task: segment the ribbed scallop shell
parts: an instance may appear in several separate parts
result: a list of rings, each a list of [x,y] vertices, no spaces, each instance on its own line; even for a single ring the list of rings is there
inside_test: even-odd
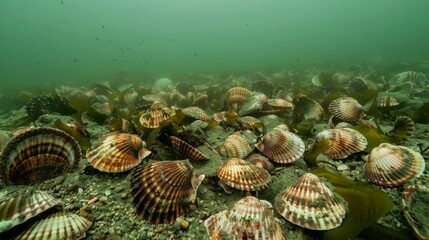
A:
[[[362,134],[357,131],[353,129],[347,128],[340,128],[334,129],[325,130],[317,134],[315,140],[314,145],[326,138],[329,142],[329,146],[325,149],[321,150],[323,154],[333,159],[343,159],[354,153],[362,151],[366,148],[367,144],[367,140]]]
[[[429,239],[429,209],[427,205],[427,200],[429,197],[429,189],[423,185],[417,184],[415,185],[411,185],[405,188],[402,195],[401,202],[402,209],[405,217],[407,221],[410,225],[418,239]]]
[[[264,135],[261,142],[257,143],[255,146],[258,150],[273,161],[279,163],[291,163],[295,161],[302,156],[305,150],[305,146],[303,140],[296,134],[289,132],[276,130],[268,133]]]
[[[425,161],[421,154],[403,146],[395,146],[387,143],[383,143],[372,150],[370,154],[366,156],[367,163],[366,161],[364,172],[370,181],[378,185],[385,187],[394,187],[399,186],[412,179],[420,176],[423,172],[425,168]]]
[[[154,102],[151,106],[145,113],[141,115],[140,120],[139,120],[142,126],[148,128],[156,128],[160,126],[162,122],[169,118],[170,117],[175,113],[174,111],[163,104],[159,102]]]
[[[193,118],[199,120],[205,121],[209,118],[208,117],[205,111],[202,109],[198,107],[189,107],[182,109],[182,111],[185,115]]]
[[[245,115],[257,112],[261,110],[263,106],[267,101],[267,98],[265,94],[257,92],[253,92],[248,96],[246,97],[239,108],[239,114],[241,115]]]
[[[245,88],[241,87],[233,87],[227,91],[227,94],[225,99],[228,106],[233,109],[233,110],[238,111],[239,107],[243,102],[251,93],[251,91]]]
[[[155,162],[144,166],[140,165],[133,171],[131,179],[131,189],[132,201],[139,215],[145,220],[153,224],[172,223],[177,218],[189,210],[190,205],[195,203],[198,188],[205,176],[202,174],[194,174],[192,165],[187,161],[169,161]]]
[[[36,240],[61,239],[81,239],[86,236],[86,232],[93,223],[88,220],[78,215],[70,213],[55,213],[43,219],[38,221],[28,228],[21,233],[16,239],[32,239]]]
[[[359,94],[363,94],[370,89],[367,81],[360,77],[356,77],[352,79],[351,79],[348,85],[348,90],[350,93]]]
[[[305,120],[313,120],[317,122],[323,119],[324,115],[324,111],[322,107],[318,102],[311,98],[302,94],[299,94],[294,98],[293,103],[295,105],[294,112],[294,118],[299,119],[297,118],[302,118]]]
[[[274,90],[274,86],[271,82],[264,80],[259,80],[261,81],[257,81],[252,84],[251,89],[252,91],[256,91],[260,92],[264,94],[268,97],[271,97]]]
[[[48,194],[42,191],[38,191],[33,189],[28,189],[23,192],[16,192],[6,195],[4,199],[1,199],[0,206],[0,233],[6,231],[11,228],[17,225],[21,224],[43,212],[61,203],[60,201],[54,198]]]
[[[411,71],[407,71],[398,74],[393,77],[392,78],[389,82],[390,86],[396,86],[401,84],[402,83],[406,82],[410,82],[420,87],[421,87],[428,83],[427,82],[426,76],[422,73],[420,72]]]
[[[396,98],[389,96],[382,96],[377,98],[376,106],[380,108],[387,108],[395,106],[398,106],[400,104]]]
[[[94,142],[90,148],[86,151],[86,157],[91,165],[98,170],[105,172],[115,173],[127,171],[135,167],[146,157],[152,152],[146,149],[146,143],[143,141],[136,135],[124,133],[112,133],[103,136]]]
[[[364,112],[361,104],[359,104],[357,100],[353,98],[349,97],[342,97],[331,102],[329,106],[329,111],[333,116],[342,121],[351,122],[357,122],[366,116]]]
[[[394,143],[403,143],[407,141],[411,136],[413,133],[415,129],[415,125],[412,119],[406,116],[400,116],[396,118],[395,123],[393,128],[389,133],[389,135]]]
[[[275,89],[273,95],[272,93],[272,98],[275,99],[283,99],[289,102],[293,101],[292,100],[291,96],[288,93],[286,89],[287,88],[281,87],[279,87]]]
[[[272,205],[267,200],[258,200],[256,197],[248,196],[234,203],[233,206],[208,218],[204,223],[207,230],[208,234],[212,240],[217,239],[222,239],[222,232],[235,239],[276,240],[285,239],[285,238],[278,220],[274,217]]]
[[[192,161],[204,161],[209,160],[209,158],[198,150],[189,144],[182,140],[174,136],[170,136],[170,140],[172,145],[173,151],[177,154],[180,159],[188,159]]]
[[[219,147],[218,152],[222,155],[228,158],[243,158],[249,154],[252,150],[246,139],[238,135],[229,135],[225,140],[223,144]]]
[[[216,170],[217,175],[221,182],[230,187],[236,189],[244,191],[256,191],[264,189],[270,184],[271,180],[271,175],[267,171],[252,164],[244,160],[236,158],[231,158],[220,167]]]
[[[274,202],[275,209],[287,220],[294,224],[308,229],[317,230],[327,230],[336,228],[340,226],[346,214],[347,210],[345,203],[338,198],[315,174],[307,173],[302,176],[293,184],[285,189],[276,196]]]
[[[248,158],[246,160],[251,163],[259,167],[264,169],[269,172],[273,171],[274,169],[274,165],[270,162],[268,158],[260,154],[254,153],[256,154],[253,154]]]
[[[12,138],[3,149],[0,156],[0,173],[5,181],[17,184],[27,184],[53,177],[68,170],[75,168],[79,162],[81,157],[81,151],[79,145],[71,136],[60,130],[46,127],[40,127],[27,130]]]

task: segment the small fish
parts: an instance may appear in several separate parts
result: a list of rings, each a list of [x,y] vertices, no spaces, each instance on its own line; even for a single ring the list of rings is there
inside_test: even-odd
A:
[[[194,52],[193,55],[196,56],[197,56],[197,53]]]

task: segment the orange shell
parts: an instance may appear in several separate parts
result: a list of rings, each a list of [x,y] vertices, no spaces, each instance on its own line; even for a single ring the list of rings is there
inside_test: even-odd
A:
[[[314,145],[326,138],[329,142],[329,146],[325,149],[321,150],[323,154],[333,159],[343,159],[354,153],[362,151],[366,148],[367,144],[367,140],[362,134],[357,131],[353,129],[347,128],[339,128],[333,129],[325,130],[316,135],[315,141]]]
[[[256,191],[267,188],[271,181],[271,175],[267,171],[252,164],[244,160],[236,158],[231,158],[220,167],[216,170],[217,175],[221,182],[230,187],[244,191]]]
[[[188,159],[192,161],[204,161],[209,160],[209,158],[198,150],[189,144],[182,140],[174,136],[170,136],[170,142],[171,140],[173,150],[174,150],[180,159]]]
[[[362,105],[358,103],[359,102],[355,99],[350,97],[342,97],[331,102],[329,106],[329,111],[333,116],[342,121],[351,122],[357,122],[359,121],[367,115],[364,113]]]
[[[276,196],[274,202],[275,209],[287,220],[301,227],[314,230],[327,230],[336,228],[340,226],[347,212],[346,206],[315,174],[307,173],[302,176],[293,184],[285,189]]]
[[[163,104],[159,102],[154,102],[151,106],[146,112],[141,115],[139,120],[141,125],[144,127],[149,128],[156,128],[160,126],[162,122],[169,118],[170,117],[175,113],[174,111]]]
[[[230,135],[226,138],[224,143],[219,147],[218,152],[222,155],[228,158],[243,158],[249,154],[252,150],[246,139],[238,135],[233,134],[235,135]]]
[[[136,207],[137,214],[141,216],[143,220],[147,221],[153,224],[170,223],[174,222],[176,218],[182,215],[189,210],[191,204],[195,203],[198,188],[205,176],[202,174],[194,174],[192,165],[186,160],[184,161],[169,161],[155,162],[144,166],[140,165],[133,171],[131,179],[131,192],[133,205]]]
[[[144,148],[147,144],[136,135],[124,133],[112,133],[103,136],[93,143],[93,145],[86,151],[86,156],[90,164],[95,168],[101,171],[114,173],[127,171],[135,167],[146,157],[152,152]]]

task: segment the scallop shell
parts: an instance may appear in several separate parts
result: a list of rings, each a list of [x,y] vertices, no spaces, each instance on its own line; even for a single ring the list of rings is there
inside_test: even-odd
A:
[[[21,233],[16,239],[41,239],[45,240],[50,239],[81,239],[86,236],[86,232],[93,223],[85,218],[75,214],[69,213],[55,213],[43,219],[38,221],[28,228]]]
[[[373,149],[370,154],[366,156],[367,163],[366,161],[364,172],[370,181],[383,187],[394,187],[399,186],[412,179],[420,176],[423,172],[425,168],[425,161],[421,154],[403,146],[395,146],[388,143],[383,143]]]
[[[359,121],[367,115],[364,113],[362,105],[358,103],[359,102],[355,99],[350,97],[342,97],[331,102],[329,106],[329,112],[335,117],[341,120],[341,121],[352,122],[357,122]]]
[[[237,118],[237,122],[241,125],[242,129],[246,129],[261,128],[262,126],[262,125],[261,121],[254,117],[250,116],[243,116],[245,117],[241,117]]]
[[[184,161],[169,161],[155,162],[151,164],[138,166],[132,173],[131,188],[132,201],[139,215],[145,220],[153,224],[172,223],[177,218],[189,210],[191,204],[195,203],[198,188],[205,176],[202,174],[194,174],[192,165],[186,160]]]
[[[243,102],[251,93],[251,91],[245,88],[241,87],[234,87],[230,89],[227,92],[226,98],[225,98],[227,105],[235,111],[238,111],[239,107]]]
[[[411,185],[405,188],[403,192],[401,200],[401,204],[405,218],[410,225],[418,239],[429,239],[429,213],[427,205],[427,200],[429,197],[429,189],[423,185],[417,184],[415,185]]]
[[[356,77],[352,79],[351,79],[348,85],[348,89],[349,93],[354,94],[363,94],[367,92],[369,90],[369,86],[367,81],[360,77]]]
[[[253,154],[248,158],[246,160],[251,163],[259,167],[264,169],[268,172],[270,172],[274,170],[274,165],[270,162],[268,158],[260,154],[254,153],[256,154]]]
[[[377,98],[376,106],[380,108],[388,108],[392,107],[397,106],[400,104],[396,98],[389,96],[382,96]]]
[[[171,109],[161,103],[156,101],[151,106],[145,113],[141,115],[140,120],[139,120],[142,126],[148,128],[156,128],[160,126],[162,122],[172,116],[175,112]]]
[[[321,150],[323,154],[333,159],[343,159],[354,153],[362,151],[366,148],[367,144],[367,140],[362,134],[357,131],[353,129],[347,128],[340,128],[334,129],[325,130],[317,134],[315,140],[314,145],[326,138],[329,142],[329,146],[325,149]]]
[[[7,194],[4,198],[1,199],[0,206],[0,233],[4,232],[13,227],[23,223],[30,219],[47,210],[55,206],[60,204],[60,201],[54,198],[48,194],[42,191],[38,191],[33,189],[27,189],[22,192],[15,192]]]
[[[272,95],[272,99],[283,99],[289,102],[293,101],[292,100],[291,96],[288,93],[285,87],[279,87],[275,89],[273,94]]]
[[[403,143],[407,141],[411,136],[413,133],[415,129],[415,125],[412,119],[406,116],[400,116],[396,118],[395,123],[393,128],[389,133],[389,135],[394,143]]]
[[[410,82],[414,84],[419,87],[422,87],[426,85],[427,84],[427,80],[426,76],[423,73],[419,72],[411,71],[407,71],[398,74],[392,77],[392,78],[389,82],[390,86],[394,87],[395,86],[399,85],[402,83],[406,82]]]
[[[347,212],[347,208],[344,202],[340,200],[338,196],[333,193],[315,174],[307,173],[302,176],[293,184],[285,189],[276,196],[274,202],[275,209],[287,220],[294,224],[308,229],[317,230],[327,230],[336,228],[340,226]]]
[[[258,150],[273,161],[277,163],[291,163],[295,161],[302,156],[305,150],[305,146],[303,140],[297,135],[293,133],[284,131],[273,131],[264,135],[262,142],[257,143],[255,146]]]
[[[276,240],[285,239],[284,234],[278,221],[274,216],[271,203],[265,200],[258,200],[256,197],[248,196],[234,203],[233,206],[208,218],[204,223],[211,240],[212,239],[222,239],[222,233],[225,233],[229,236],[235,239],[267,239]]]
[[[295,106],[293,113],[294,119],[305,120],[312,120],[318,122],[322,120],[324,116],[324,111],[322,107],[318,102],[311,98],[302,94],[299,94],[294,98],[293,103]]]
[[[198,150],[189,144],[182,140],[174,136],[170,136],[170,140],[172,144],[173,151],[177,154],[180,159],[188,159],[192,161],[204,161],[209,160],[209,158]]]
[[[244,160],[236,158],[231,158],[220,167],[216,172],[218,177],[222,183],[232,188],[237,189],[244,191],[256,191],[264,189],[270,184],[271,180],[271,175],[267,171],[252,164]]]
[[[249,154],[252,150],[246,139],[238,135],[231,135],[226,138],[224,143],[219,147],[218,152],[222,155],[228,158],[243,158]]]
[[[254,92],[252,93],[246,97],[239,108],[239,114],[242,115],[246,115],[260,111],[265,103],[267,102],[267,98],[264,93]]]
[[[76,168],[81,158],[81,151],[79,145],[71,136],[60,130],[46,127],[39,127],[26,130],[11,139],[2,150],[0,157],[0,174],[6,182],[18,184],[27,184],[53,177],[65,171]]]
[[[198,107],[189,107],[182,109],[182,111],[185,115],[198,120],[206,121],[208,118],[208,117],[204,110]]]
[[[93,143],[93,145],[86,151],[86,157],[91,165],[98,170],[105,172],[115,173],[127,171],[137,166],[145,158],[151,154],[151,151],[146,149],[146,143],[143,141],[136,135],[124,133],[112,133],[103,136]]]
[[[274,86],[271,82],[264,80],[259,80],[261,81],[257,81],[252,84],[251,89],[253,91],[257,91],[263,93],[264,95],[269,97],[272,96],[274,90]]]

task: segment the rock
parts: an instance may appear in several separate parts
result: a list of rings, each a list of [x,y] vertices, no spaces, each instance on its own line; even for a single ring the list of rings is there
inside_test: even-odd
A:
[[[183,230],[187,230],[188,229],[190,224],[189,223],[189,222],[184,219],[179,217],[179,218],[176,219],[176,222],[179,222],[180,226]]]
[[[111,190],[107,190],[103,193],[107,196],[110,196],[112,194]]]
[[[337,166],[337,170],[340,171],[344,171],[349,169],[347,165],[345,164],[341,164]]]
[[[63,183],[66,177],[63,175],[59,175],[61,176],[56,177],[53,182],[55,184],[53,185],[58,185]]]

